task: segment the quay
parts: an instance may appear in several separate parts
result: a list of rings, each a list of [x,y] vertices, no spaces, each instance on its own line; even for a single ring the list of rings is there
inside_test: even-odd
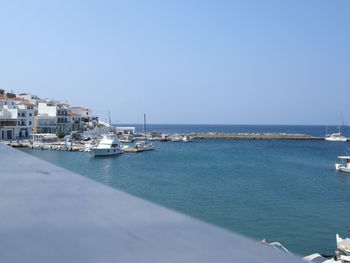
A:
[[[186,141],[198,140],[300,140],[307,141],[305,140],[317,141],[315,140],[322,141],[326,139],[323,137],[316,137],[308,135],[302,134],[276,133],[214,133],[211,132],[207,133],[201,133],[179,134],[160,134],[157,136],[152,136],[151,134],[147,134],[147,140],[156,141],[172,141],[172,138],[180,138],[176,141],[183,141],[184,137],[189,139]],[[15,141],[7,142],[7,144],[13,147],[27,147],[31,149],[51,150],[62,151],[78,151],[82,152],[87,151],[86,146],[88,142],[76,140],[71,142],[60,141],[50,142],[34,142],[27,140],[21,141]],[[133,138],[139,141],[142,140],[146,140],[145,134],[141,134],[143,135]],[[130,151],[125,149],[125,152],[136,152],[130,150]]]
[[[210,132],[208,133],[200,133],[188,134],[186,135],[192,138],[192,139],[217,140],[325,140],[325,138],[323,137],[316,137],[304,134],[300,134],[278,133],[214,133]]]
[[[117,262],[131,263],[136,262],[156,263],[165,262],[171,263],[180,262],[199,262],[203,263],[216,262],[276,263],[281,262],[291,263],[302,262],[299,258],[287,255],[242,236],[130,195],[56,166],[0,143],[0,215],[0,262],[15,263],[41,263],[82,262],[86,263]],[[14,159],[18,165],[14,166]]]
[[[185,137],[191,140],[325,140],[325,137],[317,137],[304,134],[277,133],[228,133],[210,132],[205,133],[185,133],[167,134],[163,134],[156,136],[150,137],[147,135],[147,139],[158,141],[171,141],[175,137],[181,139]],[[144,135],[135,139],[142,140],[146,140]]]

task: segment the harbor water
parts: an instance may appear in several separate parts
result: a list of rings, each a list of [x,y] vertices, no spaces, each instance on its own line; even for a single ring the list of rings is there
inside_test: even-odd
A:
[[[24,149],[22,150],[55,164],[97,181],[140,197],[258,240],[279,241],[295,254],[304,255],[316,252],[330,254],[335,250],[335,234],[338,233],[342,236],[350,236],[346,230],[350,225],[350,175],[335,171],[334,164],[336,156],[346,154],[350,143],[341,143],[321,141],[263,141],[239,140],[227,141],[215,140],[207,141],[203,140],[188,143],[178,142],[154,142],[157,150],[135,154],[125,154],[113,157],[93,158],[89,153],[50,151]],[[324,136],[325,126],[260,126],[249,127],[241,126],[222,126],[170,125],[154,127],[150,125],[147,129],[166,132],[291,132],[304,133],[315,136]],[[336,132],[335,127],[331,127],[330,132]]]

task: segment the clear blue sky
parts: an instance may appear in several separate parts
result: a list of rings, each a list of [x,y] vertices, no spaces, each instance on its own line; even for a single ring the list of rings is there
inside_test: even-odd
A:
[[[267,124],[312,124],[337,123],[341,106],[346,122],[350,121],[350,0],[261,0],[219,1],[192,0],[96,1],[20,1],[13,0],[0,2],[0,87],[17,92],[29,92],[45,97],[52,97],[68,102],[73,106],[90,107],[103,116],[110,109],[113,121],[125,123],[142,123],[142,114],[146,111],[150,123]]]

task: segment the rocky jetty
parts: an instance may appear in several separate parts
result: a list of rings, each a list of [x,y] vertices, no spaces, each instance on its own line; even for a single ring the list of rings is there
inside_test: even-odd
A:
[[[203,139],[207,140],[211,139],[216,140],[324,140],[324,138],[320,137],[314,137],[309,135],[303,134],[299,134],[277,133],[218,133],[210,132],[208,133],[198,133],[186,134],[192,139]]]

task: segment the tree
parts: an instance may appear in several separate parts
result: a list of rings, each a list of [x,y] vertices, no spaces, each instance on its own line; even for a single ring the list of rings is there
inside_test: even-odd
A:
[[[63,138],[66,134],[64,131],[58,131],[56,134],[56,135],[59,139]]]
[[[73,139],[78,140],[80,137],[81,136],[77,133],[72,133],[71,135]]]

